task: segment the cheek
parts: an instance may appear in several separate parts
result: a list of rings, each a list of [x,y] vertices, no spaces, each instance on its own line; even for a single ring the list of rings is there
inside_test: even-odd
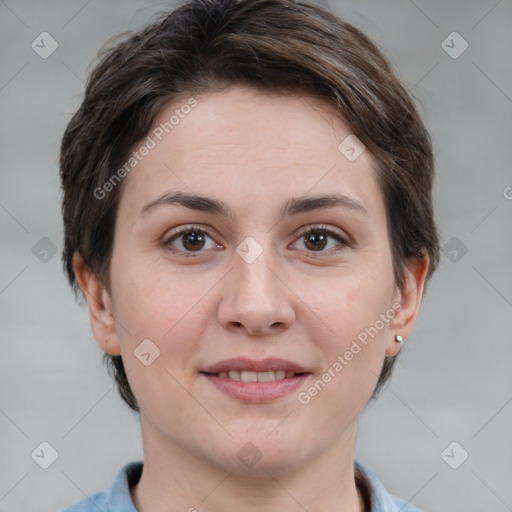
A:
[[[315,414],[326,416],[327,421],[339,422],[340,418],[351,419],[356,417],[370,398],[377,383],[385,356],[386,340],[389,335],[385,324],[381,330],[373,330],[377,318],[364,309],[359,310],[351,309],[346,315],[344,320],[340,318],[337,325],[337,335],[320,341],[324,358],[322,370],[309,388],[305,391],[314,407],[318,407]]]
[[[126,325],[126,330],[132,335],[154,337],[160,339],[180,328],[180,324],[186,324],[190,323],[189,314],[194,310],[199,298],[205,294],[204,283],[200,277],[189,279],[183,279],[182,273],[166,265],[165,259],[158,257],[147,258],[142,255],[136,258],[113,257],[112,269],[113,283],[115,283],[115,298],[116,314],[120,322]]]
[[[337,348],[343,348],[346,344],[350,345],[351,340],[356,339],[358,335],[375,324],[379,319],[381,314],[385,314],[391,306],[390,300],[393,290],[392,281],[386,273],[377,273],[369,271],[360,273],[356,276],[342,276],[338,279],[332,279],[330,286],[330,293],[321,293],[320,289],[316,295],[317,308],[321,313],[321,318],[325,325],[330,328],[330,345],[337,345]]]
[[[372,270],[359,273],[357,277],[350,276],[340,277],[338,281],[333,280],[329,295],[317,293],[317,303],[323,305],[318,309],[323,312],[321,319],[330,329],[322,329],[322,336],[317,329],[317,344],[322,347],[325,380],[329,380],[325,399],[329,401],[336,411],[340,405],[365,403],[375,388],[384,359],[387,341],[389,337],[390,321],[394,312],[391,307],[393,281],[389,271],[385,271],[376,267]]]
[[[149,408],[153,400],[157,401],[156,394],[159,389],[167,389],[172,396],[178,396],[184,391],[171,376],[183,381],[177,374],[192,373],[196,370],[189,363],[190,358],[199,350],[198,340],[205,328],[206,316],[203,303],[198,302],[199,293],[204,294],[204,289],[189,282],[185,285],[174,276],[148,270],[149,266],[140,269],[125,262],[124,267],[118,267],[117,300],[115,305],[117,324],[117,334],[120,341],[123,359],[130,385],[140,403]],[[151,361],[150,365],[145,366],[144,358]],[[141,355],[150,352],[150,357]]]

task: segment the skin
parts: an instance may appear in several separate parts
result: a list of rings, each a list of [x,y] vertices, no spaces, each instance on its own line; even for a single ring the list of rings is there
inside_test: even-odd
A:
[[[408,262],[405,286],[400,290],[395,286],[383,198],[375,177],[376,159],[366,150],[354,161],[349,161],[337,147],[352,131],[325,100],[309,96],[272,94],[236,85],[224,91],[197,96],[198,104],[137,166],[125,179],[117,217],[111,267],[111,295],[76,254],[73,262],[77,278],[87,298],[92,330],[99,345],[111,355],[122,355],[129,382],[140,405],[144,450],[144,470],[139,484],[130,491],[138,511],[249,511],[287,512],[296,510],[351,512],[365,510],[354,481],[354,453],[359,415],[375,389],[385,355],[395,356],[400,349],[394,335],[410,336],[419,310],[429,257]],[[264,404],[247,404],[223,394],[198,372],[206,366],[237,355],[257,359],[279,357],[296,362],[313,372],[298,390]],[[359,333],[376,322],[396,302],[402,308],[307,406],[298,402],[297,395],[311,386],[350,346]],[[223,200],[236,215],[232,218],[175,205],[156,206],[140,214],[145,205],[171,189]],[[333,206],[282,218],[280,210],[290,198],[334,193],[348,195],[366,208],[366,214],[340,206]],[[322,225],[350,243],[344,246],[330,236],[326,245],[305,242],[299,228]],[[164,245],[177,227],[191,225],[208,231],[203,244],[178,237],[172,243],[176,253]],[[250,264],[236,253],[236,248],[247,236],[253,236],[264,252]],[[160,356],[147,367],[132,352],[147,337],[159,348]],[[236,454],[249,441],[263,454],[256,465],[246,468]],[[175,101],[160,113],[155,126],[168,119],[186,100]]]

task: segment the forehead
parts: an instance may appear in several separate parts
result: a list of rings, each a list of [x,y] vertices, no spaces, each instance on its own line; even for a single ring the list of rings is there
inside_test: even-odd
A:
[[[125,179],[119,212],[130,216],[133,222],[147,203],[168,190],[178,190],[194,194],[220,198],[238,213],[248,212],[255,213],[254,207],[269,211],[274,202],[280,209],[288,198],[337,192],[350,196],[364,204],[371,215],[378,216],[383,212],[383,204],[375,173],[376,161],[369,151],[364,151],[355,159],[347,157],[346,145],[352,145],[357,153],[361,150],[349,127],[326,100],[304,94],[270,93],[242,86],[231,86],[227,90],[180,98],[167,105],[158,115],[148,135],[134,150],[144,145],[151,147]]]

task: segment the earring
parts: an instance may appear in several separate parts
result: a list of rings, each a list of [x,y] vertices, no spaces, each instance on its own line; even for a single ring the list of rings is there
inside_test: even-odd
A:
[[[397,335],[395,336],[395,340],[398,344],[399,342],[401,346],[403,345],[403,341],[404,341],[403,337],[399,335]]]

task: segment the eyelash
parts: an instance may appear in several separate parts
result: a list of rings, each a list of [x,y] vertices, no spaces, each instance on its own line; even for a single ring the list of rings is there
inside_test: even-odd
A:
[[[339,243],[341,247],[328,251],[306,251],[309,253],[317,253],[321,254],[325,252],[330,255],[341,251],[350,244],[338,234],[322,224],[317,226],[307,226],[299,232],[297,240],[313,233],[325,235],[335,239]],[[176,228],[176,231],[161,244],[172,252],[186,255],[186,257],[195,257],[205,251],[181,251],[183,250],[173,248],[171,244],[183,234],[192,232],[206,235],[213,240],[213,238],[207,230],[198,228],[197,226],[191,225]]]

